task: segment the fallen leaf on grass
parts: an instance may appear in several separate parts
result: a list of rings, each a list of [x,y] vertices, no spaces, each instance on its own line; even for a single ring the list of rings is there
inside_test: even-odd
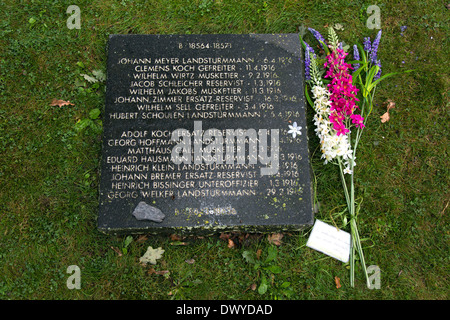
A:
[[[388,121],[389,121],[390,117],[389,116],[389,112],[387,112],[383,114],[380,118],[381,118],[381,122],[384,123]]]
[[[50,105],[53,106],[57,106],[61,107],[67,105],[75,105],[69,101],[60,100],[56,99],[53,99]]]
[[[93,70],[92,73],[98,81],[102,82],[106,80],[106,76],[103,72],[102,70]]]
[[[148,240],[148,236],[144,235],[141,235],[136,241],[137,243],[141,243],[146,241]]]
[[[225,233],[221,233],[219,237],[221,240],[227,240],[232,236],[229,234]]]
[[[343,31],[344,29],[345,28],[341,25],[343,24],[337,23],[334,25],[334,29],[340,31],[338,30]]]
[[[184,239],[182,236],[175,234],[171,234],[170,237],[171,240],[174,241],[180,241]]]
[[[386,103],[388,104],[387,107],[387,111],[391,110],[390,109],[395,107],[395,102],[390,99],[388,99]]]
[[[186,242],[178,241],[174,241],[176,242],[171,242],[170,245],[178,246],[183,245],[188,245],[188,243]]]
[[[86,74],[81,74],[79,75],[83,76],[84,79],[91,83],[95,83],[99,81],[99,80],[94,77],[92,77]]]
[[[449,204],[449,201],[447,201],[447,203],[445,207],[441,212],[440,214],[442,217]]]
[[[183,236],[176,234],[172,234],[171,233],[170,238],[173,242],[170,243],[170,245],[188,245],[188,243],[186,242],[180,241],[185,239],[185,236]]]
[[[168,270],[163,270],[159,271],[155,271],[155,274],[160,275],[164,275],[168,274],[166,275],[170,274],[170,271]]]
[[[221,233],[219,237],[222,241],[223,240],[227,241],[227,247],[230,248],[230,249],[235,247],[235,243],[232,238],[232,235],[227,233]]]
[[[243,246],[247,246],[253,241],[259,240],[259,239],[265,235],[261,234],[253,234],[240,232],[237,232],[233,233],[221,233],[219,237],[220,239],[225,241],[228,243],[228,247],[231,248],[239,248]]]
[[[268,235],[268,239],[269,243],[273,244],[277,246],[280,246],[282,243],[281,239],[283,238],[283,234],[279,233],[275,233],[275,234]]]
[[[336,288],[339,289],[341,286],[340,282],[340,278],[336,276],[335,277]]]
[[[189,264],[194,264],[195,263],[195,259],[188,259],[184,261]]]
[[[384,123],[390,120],[389,111],[390,109],[395,107],[395,102],[390,99],[389,99],[384,103],[387,103],[387,109],[386,113],[383,114],[380,118],[381,118],[381,122]]]
[[[170,272],[169,270],[165,270],[157,271],[153,268],[151,268],[148,270],[148,274],[151,275],[151,274],[164,275],[169,274]]]
[[[120,256],[122,256],[122,252],[117,248],[111,246],[111,250],[112,249]]]
[[[262,250],[263,249],[258,249],[256,253],[256,257],[258,261],[259,260],[261,256]]]
[[[243,293],[247,292],[249,290],[255,291],[257,288],[257,284],[255,283],[251,284],[250,286],[245,289]]]
[[[155,265],[156,264],[156,260],[161,258],[164,251],[161,247],[154,249],[150,246],[149,246],[145,254],[139,260],[141,264],[145,265],[148,263]]]

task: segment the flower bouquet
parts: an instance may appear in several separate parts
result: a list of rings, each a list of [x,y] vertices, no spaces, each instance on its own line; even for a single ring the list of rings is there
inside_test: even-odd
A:
[[[380,42],[382,31],[380,30],[371,44],[370,37],[365,38],[363,45],[353,45],[353,61],[345,62],[347,55],[334,29],[329,27],[327,40],[318,32],[312,28],[308,28],[325,54],[325,58],[319,56],[310,45],[301,39],[305,54],[306,98],[315,111],[314,117],[315,131],[320,140],[321,157],[325,164],[332,163],[338,165],[346,200],[351,232],[350,271],[350,284],[354,288],[356,254],[358,254],[366,280],[367,286],[370,287],[364,256],[358,229],[357,219],[360,207],[355,204],[354,168],[356,165],[356,151],[369,116],[373,108],[373,101],[377,84],[384,79],[397,73],[391,73],[381,76],[381,64],[377,56],[378,47]]]

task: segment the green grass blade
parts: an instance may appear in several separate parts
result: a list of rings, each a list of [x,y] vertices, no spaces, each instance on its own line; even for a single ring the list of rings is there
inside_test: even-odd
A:
[[[373,89],[378,83],[385,79],[394,75],[400,74],[403,73],[407,73],[415,71],[415,69],[411,69],[413,70],[401,71],[403,72],[397,72],[389,73],[381,77],[369,85],[368,90],[369,91]]]
[[[311,106],[312,107],[314,108],[314,104],[311,99],[309,95],[308,89],[308,85],[305,85],[305,95],[308,102]]]

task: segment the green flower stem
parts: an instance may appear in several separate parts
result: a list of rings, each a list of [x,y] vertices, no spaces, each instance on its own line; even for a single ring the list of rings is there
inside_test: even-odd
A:
[[[351,219],[353,219],[351,213],[352,211],[351,200],[349,196],[347,185],[343,171],[342,161],[340,157],[338,157],[338,161],[340,174],[346,200],[348,208],[348,210],[351,216]],[[354,280],[355,258],[355,239],[353,235],[353,228],[351,223],[352,244],[351,247],[350,256],[349,261],[350,259],[350,282],[352,287],[354,287]]]
[[[351,211],[350,203],[350,199],[347,186],[345,179],[345,177],[343,171],[343,167],[341,157],[338,157],[338,161],[340,172],[341,180],[343,187],[349,212]]]
[[[355,271],[355,264],[356,252],[358,253],[368,287],[370,286],[363,251],[360,240],[359,233],[357,225],[357,213],[355,209],[355,201],[354,170],[354,162],[350,160],[350,167],[352,172],[350,178],[350,194],[349,192],[346,180],[343,171],[343,167],[341,158],[339,156],[338,161],[340,174],[345,196],[347,203],[348,208],[350,215],[350,221],[352,244],[350,254],[350,283],[352,287],[354,287]],[[363,129],[358,129],[357,132],[355,145],[353,151],[353,156],[355,157],[357,145],[362,134]]]
[[[357,224],[357,212],[355,212],[355,197],[354,174],[354,163],[353,160],[350,164],[351,169],[350,186],[350,205],[351,209],[350,213],[351,217],[351,228],[353,243],[356,248],[352,250],[353,254],[353,259],[355,258],[354,254],[354,250],[356,249],[359,255],[361,263],[368,287],[370,286],[366,266],[364,255],[359,235]],[[360,127],[357,131],[355,145],[353,151],[353,156],[356,157],[356,150],[363,131]],[[372,99],[370,99],[369,106],[369,115],[372,109]],[[351,285],[354,286],[354,283]],[[353,278],[354,281],[354,275]]]
[[[344,191],[346,194],[350,216],[350,222],[352,241],[352,246],[350,258],[350,282],[352,287],[354,287],[354,280],[356,251],[358,253],[366,280],[367,287],[370,287],[363,250],[361,244],[357,223],[357,212],[355,212],[355,198],[354,175],[354,163],[352,160],[350,163],[351,174],[350,181],[350,195],[348,195],[348,188],[347,188],[344,175],[342,171],[342,166],[340,166],[342,183],[345,184]],[[365,124],[373,108],[373,99],[376,91],[376,87],[369,88],[371,81],[363,86],[363,100],[361,108],[361,115],[363,115]],[[357,130],[355,143],[353,147],[353,157],[356,158],[356,151],[364,129],[359,127]],[[362,85],[361,77],[359,74],[359,80]]]

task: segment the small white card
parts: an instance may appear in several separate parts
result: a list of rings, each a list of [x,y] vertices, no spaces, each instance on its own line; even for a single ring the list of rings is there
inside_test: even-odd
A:
[[[349,233],[316,219],[316,220],[306,245],[311,248],[321,252],[334,258],[346,263],[348,262],[350,253],[351,237]]]

